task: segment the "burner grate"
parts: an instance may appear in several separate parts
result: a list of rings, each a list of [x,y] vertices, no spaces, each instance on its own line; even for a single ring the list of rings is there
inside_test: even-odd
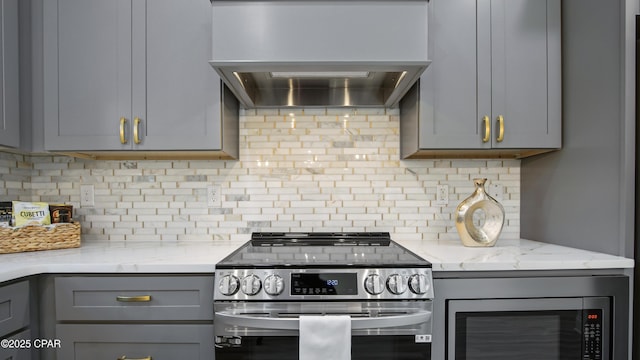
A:
[[[253,246],[267,247],[286,246],[389,246],[391,240],[389,232],[323,232],[297,233],[257,232],[252,234],[251,242]]]

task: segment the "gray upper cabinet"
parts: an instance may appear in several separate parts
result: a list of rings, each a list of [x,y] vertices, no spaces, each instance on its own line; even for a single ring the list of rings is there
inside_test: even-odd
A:
[[[19,36],[18,25],[18,0],[0,0],[0,85],[0,146],[5,146],[17,148],[20,144],[19,94],[19,45],[18,40]]]
[[[44,42],[45,148],[49,150],[119,150],[130,149],[132,101],[131,50],[131,3],[126,1],[75,0],[44,1]],[[120,121],[124,135],[124,144],[119,140]]]
[[[522,156],[561,148],[561,83],[560,0],[432,0],[429,4],[429,56],[432,62],[419,81],[401,102],[401,154],[403,158],[474,154],[478,156],[495,155]]]
[[[176,150],[180,151],[227,150],[232,157],[237,157],[237,139],[222,136],[237,133],[237,107],[232,100],[222,98],[230,95],[222,86],[218,76],[208,63],[210,57],[212,19],[210,2],[206,0],[103,1],[99,0],[53,0],[44,2],[44,69],[45,149],[53,151],[111,151],[116,150],[159,151]],[[236,116],[227,122],[222,115]]]

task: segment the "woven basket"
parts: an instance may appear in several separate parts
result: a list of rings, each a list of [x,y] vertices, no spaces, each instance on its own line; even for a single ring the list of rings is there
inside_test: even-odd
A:
[[[45,250],[72,248],[79,247],[80,243],[81,226],[79,222],[63,223],[50,226],[38,226],[34,225],[17,228],[0,228],[0,254]]]

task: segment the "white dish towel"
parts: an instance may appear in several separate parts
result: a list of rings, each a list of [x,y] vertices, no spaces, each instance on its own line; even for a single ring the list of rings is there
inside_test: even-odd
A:
[[[351,318],[347,315],[337,315],[335,316],[300,316],[299,321],[299,360],[351,360]]]

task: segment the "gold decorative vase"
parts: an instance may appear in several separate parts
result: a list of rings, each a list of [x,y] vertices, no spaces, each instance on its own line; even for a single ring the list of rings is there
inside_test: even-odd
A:
[[[494,246],[503,228],[505,215],[503,206],[486,192],[484,186],[487,179],[485,178],[473,179],[475,187],[474,193],[459,204],[456,210],[455,217],[456,228],[460,236],[464,246],[475,247],[487,247]]]

